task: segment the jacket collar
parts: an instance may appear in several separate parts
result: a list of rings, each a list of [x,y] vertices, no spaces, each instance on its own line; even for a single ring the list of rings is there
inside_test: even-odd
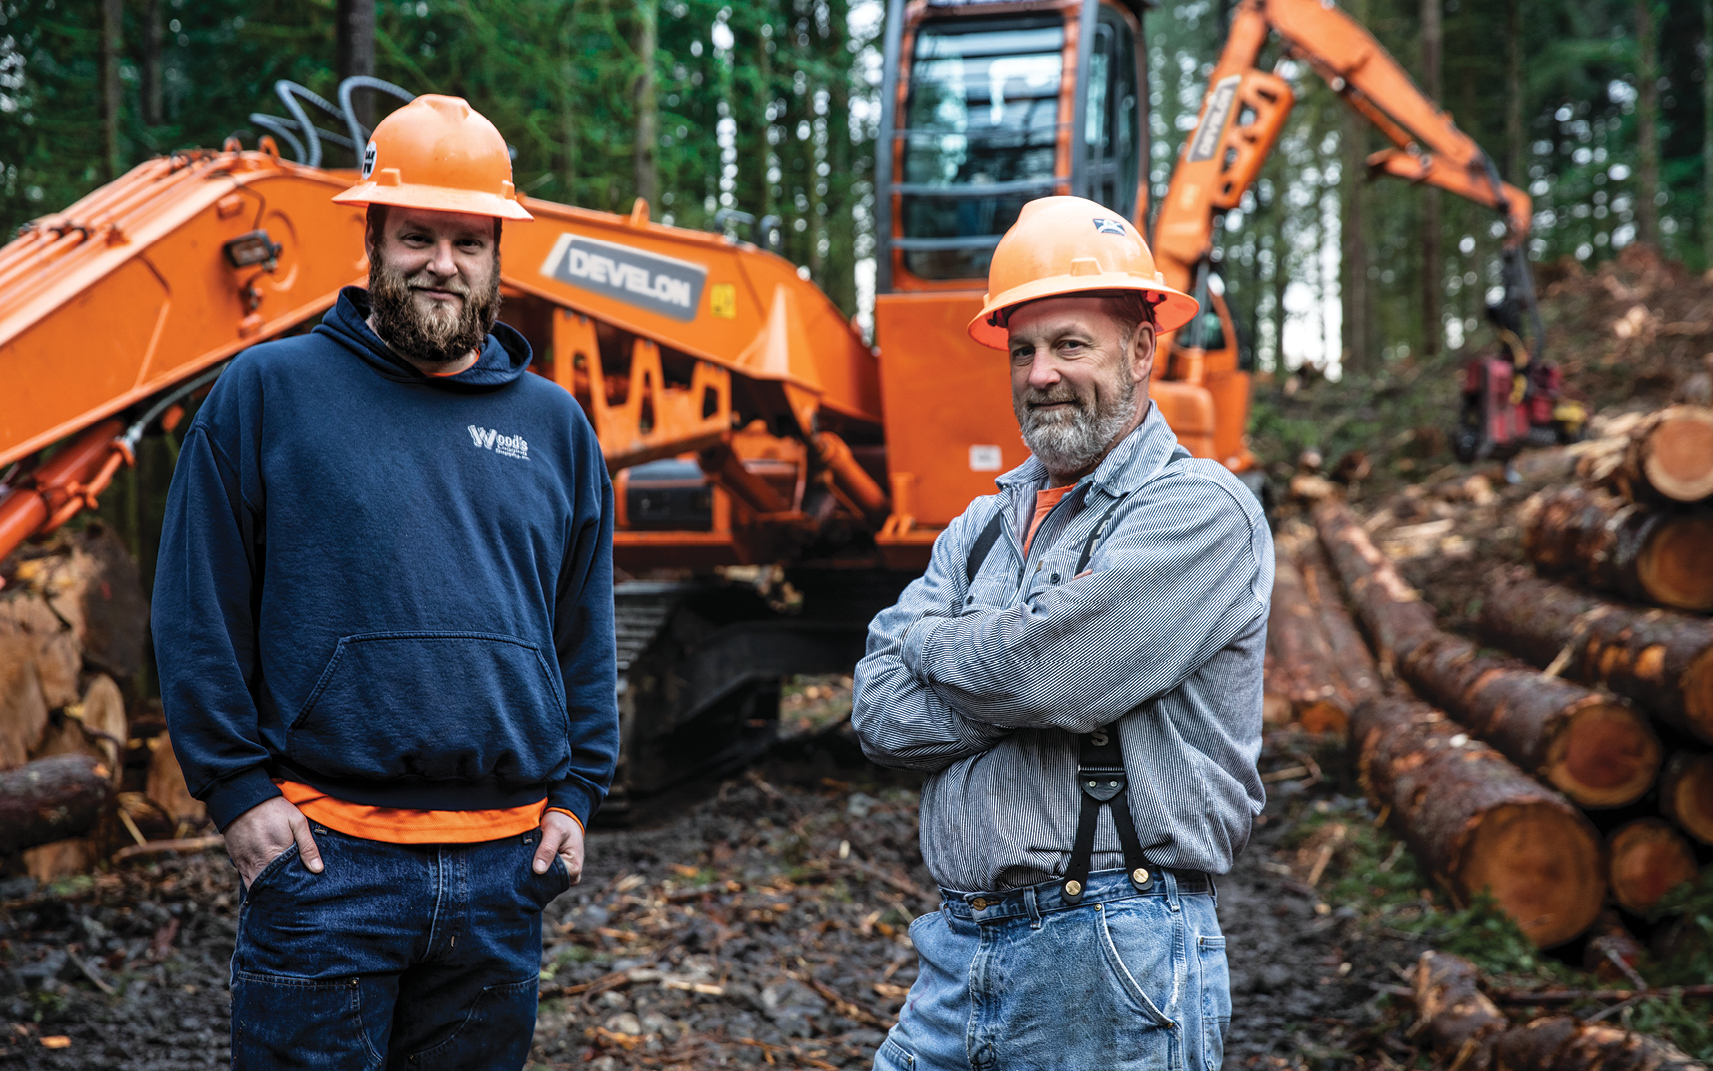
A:
[[[1155,404],[1150,399],[1148,412],[1140,425],[1114,446],[1091,473],[1079,479],[1078,484],[1100,491],[1114,498],[1126,495],[1153,479],[1177,456],[1190,457],[1189,453],[1179,443]],[[1009,493],[1038,485],[1047,479],[1045,467],[1033,454],[1023,464],[996,479],[997,486]]]

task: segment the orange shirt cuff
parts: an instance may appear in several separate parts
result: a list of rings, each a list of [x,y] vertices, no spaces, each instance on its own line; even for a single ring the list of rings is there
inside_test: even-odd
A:
[[[583,822],[573,813],[566,809],[555,807],[548,807],[544,813],[549,812],[555,812],[563,814],[571,818],[577,825],[580,831],[586,832]]]

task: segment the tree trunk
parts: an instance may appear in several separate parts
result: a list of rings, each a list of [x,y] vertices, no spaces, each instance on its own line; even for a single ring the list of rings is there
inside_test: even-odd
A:
[[[1674,405],[1654,413],[1631,432],[1621,460],[1609,478],[1631,501],[1651,500],[1672,503],[1694,503],[1713,495],[1713,410],[1703,406]]]
[[[1637,239],[1648,244],[1658,244],[1659,149],[1657,129],[1658,119],[1658,90],[1657,27],[1652,0],[1635,0],[1638,95],[1636,106],[1637,158],[1636,177],[1637,184],[1636,215]]]
[[[1668,1043],[1618,1027],[1583,1022],[1568,1016],[1554,1016],[1514,1027],[1479,988],[1480,973],[1472,963],[1457,956],[1429,951],[1422,955],[1413,978],[1418,1020],[1442,1064],[1472,1071],[1502,1068],[1506,1071],[1701,1071],[1705,1067]]]
[[[1634,701],[1664,723],[1713,743],[1713,620],[1671,612],[1617,604],[1529,575],[1525,570],[1514,568],[1495,572],[1482,607],[1479,628],[1484,641],[1508,649],[1534,665],[1554,668],[1572,679],[1607,688]]]
[[[1609,880],[1613,898],[1619,905],[1638,914],[1646,914],[1672,889],[1697,877],[1696,859],[1692,847],[1669,823],[1657,818],[1643,818],[1620,827],[1608,837]]]
[[[1659,783],[1660,808],[1662,813],[1701,843],[1713,846],[1713,753],[1698,753],[1685,751],[1674,754],[1667,763]]]
[[[1581,933],[1595,918],[1606,893],[1599,840],[1585,818],[1564,797],[1536,782],[1440,712],[1414,699],[1384,696],[1361,703],[1352,717],[1351,742],[1361,782],[1373,802],[1387,810],[1417,859],[1464,905],[1485,888],[1536,945],[1549,948]]]
[[[1433,612],[1370,539],[1342,502],[1328,499],[1314,510],[1314,519],[1322,544],[1357,612],[1357,616],[1373,644],[1382,672],[1389,674],[1418,645],[1437,634]]]
[[[107,803],[110,791],[110,768],[87,754],[72,754],[41,759],[14,770],[0,772],[0,854],[8,854],[28,848],[81,835],[95,826]]]
[[[1364,203],[1368,120],[1348,106],[1342,112],[1342,235],[1343,367],[1346,371],[1361,373],[1372,371],[1376,361],[1369,324],[1368,265],[1364,226]]]
[[[122,30],[123,0],[101,0],[101,62],[100,73],[101,115],[103,135],[103,165],[107,181],[115,180],[123,171],[119,135],[123,90],[120,75],[120,61],[123,48]]]
[[[1319,543],[1311,537],[1297,546],[1297,565],[1304,587],[1316,609],[1333,654],[1335,667],[1350,691],[1352,704],[1380,693],[1381,678],[1372,653],[1358,631]]]
[[[1661,748],[1645,718],[1621,700],[1539,672],[1516,659],[1481,655],[1476,645],[1459,637],[1443,633],[1421,645],[1401,664],[1400,673],[1423,698],[1445,710],[1462,725],[1517,764],[1521,769],[1553,785],[1583,807],[1616,807],[1636,801],[1651,787],[1661,761]]]
[[[162,56],[164,30],[159,0],[146,0],[143,11],[144,29],[143,56],[141,66],[141,102],[143,123],[150,125],[160,125],[164,120],[163,95],[163,63]]]
[[[635,29],[636,74],[633,85],[635,112],[633,155],[637,197],[645,200],[651,205],[657,204],[659,195],[656,150],[658,139],[658,109],[656,95],[655,57],[658,29],[658,0],[637,0],[634,11]]]
[[[1683,513],[1624,502],[1612,494],[1571,485],[1530,501],[1524,512],[1523,548],[1543,574],[1563,574],[1590,588],[1619,594],[1632,599],[1695,611],[1713,610],[1713,571],[1705,567],[1706,548],[1713,545],[1713,513]]]
[[[337,75],[340,80],[358,75],[373,76],[376,70],[375,55],[375,41],[376,23],[375,0],[336,0],[336,45]],[[368,92],[352,94],[352,114],[365,129],[372,129],[375,124],[373,94]],[[358,146],[354,150],[360,162],[364,147]]]
[[[1290,542],[1281,538],[1276,544],[1275,580],[1270,607],[1267,641],[1273,655],[1269,690],[1289,699],[1295,717],[1308,732],[1346,732],[1351,705],[1348,690],[1338,674],[1328,639],[1293,561]]]
[[[1523,0],[1507,0],[1506,45],[1506,130],[1507,180],[1514,185],[1526,189],[1529,183],[1526,165],[1527,155],[1527,133],[1524,120],[1524,89],[1522,63],[1524,34],[1522,12]]]
[[[1700,56],[1703,76],[1702,92],[1704,117],[1703,128],[1703,196],[1700,208],[1700,225],[1704,263],[1713,264],[1713,0],[1702,0],[1703,35],[1700,47]]]
[[[856,238],[853,185],[860,178],[854,163],[855,155],[850,126],[850,96],[853,77],[848,41],[849,0],[829,0],[830,35],[826,44],[836,76],[830,80],[827,128],[829,174],[827,178],[826,219],[828,251],[822,286],[830,299],[848,316],[856,314],[855,249]]]
[[[1422,308],[1423,356],[1431,358],[1440,352],[1440,299],[1444,284],[1440,247],[1440,196],[1437,187],[1424,186],[1422,193],[1421,241],[1422,245]],[[1421,45],[1424,91],[1437,108],[1443,97],[1441,70],[1442,26],[1442,0],[1421,0]]]

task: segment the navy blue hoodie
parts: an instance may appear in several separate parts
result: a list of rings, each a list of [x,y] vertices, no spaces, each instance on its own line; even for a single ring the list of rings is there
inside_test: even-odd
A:
[[[368,292],[351,286],[314,332],[245,350],[220,377],[185,436],[171,487],[157,568],[152,623],[164,706],[175,749],[191,788],[220,828],[278,792],[273,777],[307,783],[341,800],[380,806],[458,811],[514,807],[545,798],[587,822],[610,787],[618,746],[612,569],[613,496],[599,444],[577,402],[558,385],[526,373],[531,349],[514,329],[497,324],[475,365],[454,377],[427,377],[393,355],[367,325]]]

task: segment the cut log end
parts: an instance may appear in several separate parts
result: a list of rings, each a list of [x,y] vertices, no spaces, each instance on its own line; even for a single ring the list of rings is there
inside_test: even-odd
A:
[[[1644,818],[1627,824],[1612,833],[1609,839],[1610,883],[1614,899],[1622,906],[1638,913],[1644,913],[1655,906],[1668,892],[1685,882],[1695,880],[1697,873],[1695,854],[1688,841],[1662,819]]]
[[[1651,785],[1663,760],[1660,744],[1642,716],[1628,706],[1601,698],[1584,704],[1564,719],[1562,728],[1549,749],[1545,773],[1550,782],[1584,807],[1600,808],[1621,806],[1639,799]]]
[[[1321,701],[1301,707],[1297,713],[1297,718],[1304,731],[1314,734],[1331,733],[1343,735],[1348,732],[1349,718],[1345,711],[1336,703],[1328,701]]]
[[[1713,845],[1713,753],[1679,753],[1668,765],[1660,783],[1661,810],[1691,836],[1705,844]]]
[[[1713,547],[1713,515],[1697,515],[1673,519],[1671,523],[1660,526],[1638,556],[1636,567],[1638,579],[1644,589],[1662,604],[1698,612],[1713,610],[1713,570],[1707,566],[1707,547]]]
[[[1690,663],[1682,678],[1682,689],[1684,712],[1690,730],[1702,739],[1713,743],[1713,646],[1710,646]]]
[[[1696,502],[1713,494],[1713,410],[1695,407],[1677,407],[1664,417],[1651,433],[1642,470],[1649,484],[1662,495],[1680,502]]]
[[[1498,905],[1515,919],[1524,934],[1540,947],[1552,947],[1586,931],[1599,913],[1606,889],[1600,875],[1601,847],[1585,824],[1561,806],[1540,802],[1500,806],[1485,813],[1465,844],[1457,874],[1460,885],[1469,890],[1486,889]]]

